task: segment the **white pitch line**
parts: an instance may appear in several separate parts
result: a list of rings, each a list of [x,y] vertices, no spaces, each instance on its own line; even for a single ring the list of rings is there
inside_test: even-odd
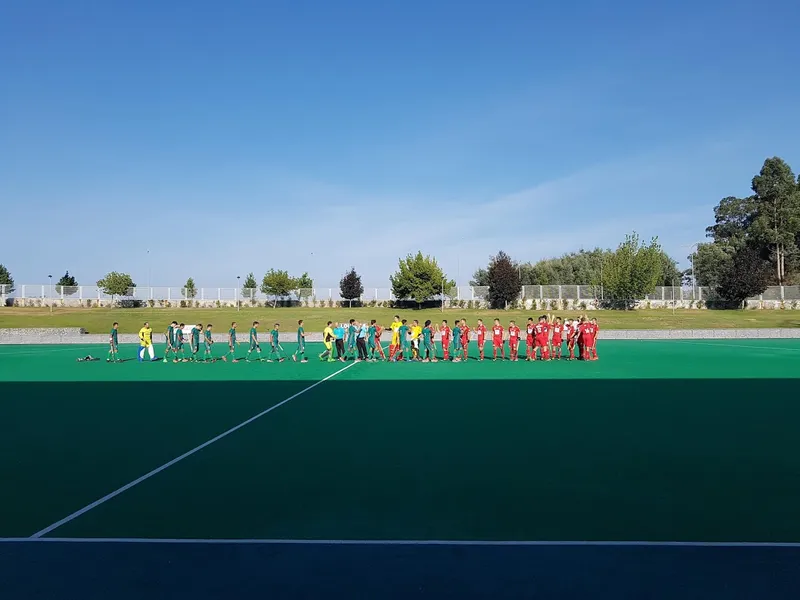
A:
[[[235,432],[294,399],[324,383],[358,363],[353,362],[278,403],[209,440],[112,492],[58,521],[33,534],[29,539],[37,539],[41,537],[97,507],[181,461]]]
[[[551,547],[555,546],[592,547],[699,547],[726,548],[800,548],[800,542],[714,542],[692,541],[574,541],[545,540],[537,541],[515,540],[368,540],[284,539],[200,539],[178,538],[56,538],[29,537],[31,538],[0,538],[0,543],[61,543],[84,544],[103,543],[126,544],[161,544],[184,545],[198,544],[209,545],[281,545],[378,546],[468,546],[487,547],[491,546],[512,547]]]

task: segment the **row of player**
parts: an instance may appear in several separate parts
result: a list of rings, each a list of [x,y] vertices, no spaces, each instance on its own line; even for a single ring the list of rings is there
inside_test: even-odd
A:
[[[474,333],[479,351],[478,360],[484,360],[487,337],[491,338],[494,360],[506,358],[506,342],[509,360],[519,361],[519,346],[525,333],[525,360],[575,359],[597,360],[596,340],[599,329],[596,319],[582,318],[573,320],[543,315],[536,321],[530,317],[523,331],[513,320],[505,329],[498,318],[488,329],[480,318],[472,329],[465,319],[456,320],[452,329],[445,319],[438,326],[427,320],[422,327],[417,319],[409,322],[397,316],[388,328],[381,327],[374,319],[368,323],[350,319],[349,324],[328,322],[323,332],[324,352],[318,357],[324,361],[344,360],[368,361],[387,360],[380,338],[386,328],[391,331],[388,361],[407,361],[438,362],[435,337],[439,337],[443,360],[457,362],[468,359],[469,344]],[[237,362],[236,349],[240,343],[237,338],[237,323],[233,322],[228,332],[228,351],[224,356],[214,357],[213,325],[193,325],[187,338],[185,324],[173,321],[164,333],[166,349],[162,362],[175,362],[229,360]],[[276,323],[270,333],[270,352],[266,358],[262,356],[258,335],[259,321],[254,321],[249,332],[249,348],[244,360],[274,361],[282,362],[287,358],[280,342],[280,324]],[[151,361],[156,360],[153,345],[153,332],[148,322],[139,331],[139,360],[143,361],[148,353]],[[308,362],[305,353],[305,330],[301,319],[297,331],[297,349],[290,355],[293,361]],[[107,362],[118,362],[118,323],[114,322],[110,334]],[[561,355],[564,344],[568,352],[567,356]],[[187,356],[185,350],[187,341],[191,355]],[[201,340],[205,352],[200,359]]]

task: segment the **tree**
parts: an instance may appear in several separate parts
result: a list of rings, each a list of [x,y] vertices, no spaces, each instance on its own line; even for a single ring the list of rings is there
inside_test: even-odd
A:
[[[604,277],[605,295],[614,300],[628,302],[641,298],[653,292],[656,286],[662,280],[663,258],[663,253],[657,239],[653,238],[648,245],[640,242],[638,234],[634,233],[626,236],[625,241],[620,244],[616,251],[607,257],[604,264]]]
[[[197,290],[193,278],[189,277],[181,291],[182,295],[187,298],[195,298],[197,294]]]
[[[723,299],[743,305],[745,300],[763,293],[769,285],[772,274],[770,263],[762,257],[758,248],[751,246],[747,246],[736,253],[732,258],[726,269],[721,274],[717,288],[717,292]]]
[[[474,272],[472,280],[471,279],[469,283],[470,286],[484,287],[489,286],[488,273],[487,269],[483,268],[479,268]]]
[[[255,296],[258,286],[256,281],[252,272],[250,272],[245,279],[245,281],[242,287],[242,298],[244,298],[252,300]]]
[[[56,294],[70,296],[76,293],[79,285],[75,277],[70,275],[68,270],[58,281],[55,287]]]
[[[269,296],[273,296],[273,307],[277,306],[278,297],[285,297],[289,295],[292,290],[296,288],[294,279],[289,275],[287,271],[271,269],[263,276],[261,287],[261,292]]]
[[[512,302],[518,298],[522,290],[522,286],[518,267],[505,252],[500,251],[496,256],[492,257],[487,269],[489,290],[488,295],[489,304],[493,308],[506,308]]]
[[[131,296],[136,285],[133,281],[129,274],[116,272],[110,272],[102,279],[97,281],[96,284],[106,294],[111,295],[113,304],[115,296]]]
[[[0,294],[9,294],[14,291],[14,280],[9,271],[3,264],[0,264]]]
[[[730,196],[720,200],[719,204],[714,208],[715,224],[706,229],[707,236],[713,239],[714,243],[718,244],[725,249],[735,252],[744,246],[747,241],[749,229],[755,217],[755,197],[739,198]]]
[[[792,170],[782,159],[775,157],[766,160],[760,172],[752,181],[752,189],[755,194],[755,217],[752,221],[750,228],[754,241],[770,249],[775,271],[775,279],[778,285],[783,285],[786,279],[786,258],[798,252],[795,240],[800,228],[800,197]]]
[[[733,251],[726,251],[722,245],[717,243],[698,244],[695,254],[688,257],[694,269],[695,282],[699,286],[716,288],[720,282],[720,276],[729,267]]]
[[[304,272],[302,276],[296,278],[295,283],[296,291],[298,299],[307,298],[312,295],[314,283],[307,272]]]
[[[660,254],[661,268],[661,277],[660,281],[657,285],[667,286],[680,285],[682,277],[682,272],[677,267],[677,262],[662,250]]]
[[[340,293],[342,298],[349,301],[349,304],[352,308],[352,300],[360,298],[364,291],[364,288],[360,276],[353,267],[340,279]]]
[[[423,255],[421,251],[414,255],[410,254],[405,258],[399,260],[399,270],[390,277],[393,295],[400,300],[411,299],[420,305],[424,302],[441,294],[442,288],[449,291],[455,286],[455,282],[448,279],[434,257]]]

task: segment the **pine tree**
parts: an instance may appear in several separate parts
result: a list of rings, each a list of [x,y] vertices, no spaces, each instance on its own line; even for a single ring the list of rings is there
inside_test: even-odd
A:
[[[349,301],[350,308],[352,306],[352,301],[356,299],[360,299],[364,291],[364,289],[360,275],[358,275],[354,267],[344,275],[340,281],[340,294],[343,299]]]

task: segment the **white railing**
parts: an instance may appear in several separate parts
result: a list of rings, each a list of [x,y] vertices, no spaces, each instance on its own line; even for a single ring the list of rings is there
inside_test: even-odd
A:
[[[275,298],[256,289],[225,287],[206,287],[188,290],[179,286],[132,287],[123,296],[115,296],[113,300],[131,300],[155,306],[201,305],[205,306],[224,305],[234,305],[238,301],[245,305],[252,303],[261,304],[274,301],[316,302],[339,302],[343,300],[338,287],[321,287],[296,290],[284,297]],[[53,284],[21,284],[11,290],[9,286],[0,286],[0,295],[4,300],[27,305],[27,300],[44,302],[57,301],[64,304],[79,305],[112,302],[112,296],[96,286],[63,287]],[[605,300],[603,285],[529,285],[522,288],[521,300],[548,301],[558,300],[583,301]],[[711,287],[658,287],[640,301],[671,302],[704,301],[715,300],[717,296]],[[800,286],[773,286],[751,301],[800,302]],[[486,301],[489,287],[473,286],[460,286],[446,291],[445,299],[459,301]],[[386,302],[395,300],[390,288],[384,287],[365,288],[360,300],[364,302]]]

